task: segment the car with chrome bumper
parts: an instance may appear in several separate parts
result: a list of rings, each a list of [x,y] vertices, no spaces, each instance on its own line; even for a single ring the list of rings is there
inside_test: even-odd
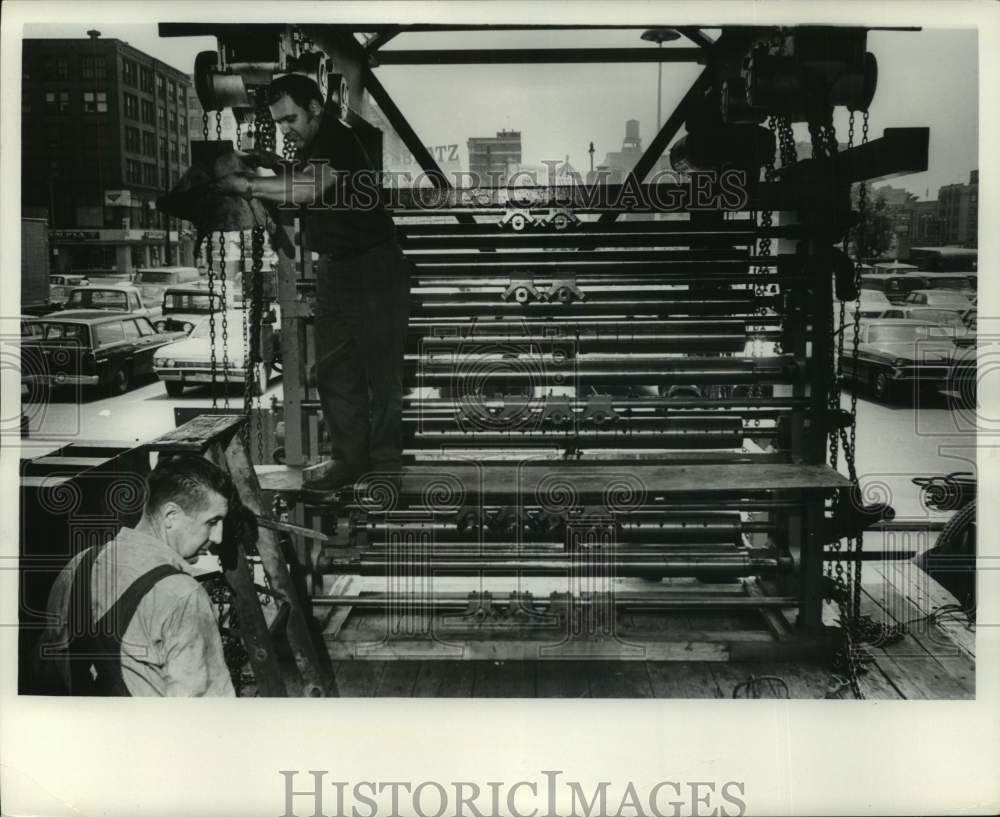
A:
[[[22,383],[28,386],[29,394],[36,390],[64,386],[75,386],[93,389],[103,387],[113,394],[126,393],[138,377],[152,374],[154,354],[184,335],[175,332],[159,333],[147,317],[101,310],[72,310],[28,321],[22,330],[21,351]]]
[[[904,319],[875,319],[863,322],[859,328],[857,355],[846,349],[839,359],[840,370],[845,379],[850,380],[854,389],[865,389],[877,400],[887,402],[902,392],[904,386],[914,390],[934,389],[947,373],[954,353],[956,330],[951,327],[940,326],[930,322]]]
[[[154,372],[163,381],[168,395],[176,397],[182,395],[186,387],[211,383],[245,386],[247,378],[247,366],[249,361],[255,391],[260,395],[267,389],[277,354],[278,344],[272,321],[273,312],[268,313],[261,325],[259,346],[253,360],[247,361],[247,345],[243,333],[244,310],[231,309],[224,312],[204,317],[198,322],[188,336],[159,350],[154,360]]]

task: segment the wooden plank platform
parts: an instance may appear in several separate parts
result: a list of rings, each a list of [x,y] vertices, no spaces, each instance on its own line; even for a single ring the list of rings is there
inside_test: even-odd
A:
[[[376,639],[391,624],[388,616],[339,610],[326,634],[341,695],[408,697],[732,698],[734,690],[754,677],[773,676],[782,680],[791,699],[854,698],[851,692],[832,671],[828,659],[789,654],[786,640],[795,638],[793,627],[779,639],[763,616],[753,624],[750,613],[696,612],[652,613],[628,610],[621,613],[623,647],[615,655],[604,647],[581,652],[558,648],[538,658],[539,642],[510,634],[478,632],[452,619],[438,640],[405,638],[392,645],[391,639],[361,657],[347,657],[366,639]],[[862,588],[862,612],[888,624],[910,623],[908,632],[899,643],[866,647],[872,659],[858,679],[864,697],[875,700],[967,700],[975,698],[975,632],[957,620],[919,621],[939,605],[954,603],[954,598],[912,563],[866,564]],[[362,591],[364,579],[342,577],[334,582],[334,592]],[[782,684],[758,684],[759,697],[784,697]],[[655,633],[661,640],[646,640]]]
[[[465,495],[520,496],[527,502],[567,488],[576,502],[600,501],[611,490],[644,492],[649,497],[692,494],[747,495],[769,492],[786,492],[801,495],[814,495],[849,487],[849,480],[827,466],[780,463],[651,464],[640,460],[629,462],[619,473],[602,462],[599,466],[583,461],[526,460],[521,462],[493,462],[488,465],[451,461],[404,466],[402,473],[402,494],[422,497],[430,484]],[[257,468],[262,490],[295,491],[302,489],[301,470],[279,466]],[[174,442],[161,437],[153,446]],[[177,445],[192,444],[188,441],[178,441]]]

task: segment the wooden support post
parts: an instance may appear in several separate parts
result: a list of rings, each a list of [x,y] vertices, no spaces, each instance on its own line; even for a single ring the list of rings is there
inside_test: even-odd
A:
[[[304,464],[301,402],[305,392],[305,372],[306,362],[301,354],[302,346],[299,336],[299,328],[302,322],[299,313],[300,304],[298,296],[296,260],[286,249],[279,245],[278,254],[278,299],[282,309],[283,330],[281,334],[284,421],[285,425],[285,461],[287,465],[300,466]],[[278,228],[286,231],[289,246],[294,246],[295,226],[293,222],[281,224]]]
[[[824,527],[824,510],[825,502],[821,500],[812,500],[805,503],[805,521],[802,540],[800,578],[800,603],[798,621],[799,627],[811,633],[819,632],[823,626],[822,616],[823,594],[823,547],[822,534]]]
[[[324,697],[327,693],[320,671],[319,655],[311,636],[299,594],[294,587],[276,531],[259,526],[257,549],[272,589],[282,601],[288,604],[289,608],[286,634],[302,680],[302,696],[307,697]],[[239,435],[234,435],[225,446],[223,455],[225,465],[245,505],[255,514],[265,517],[271,516],[269,510],[264,508],[260,496],[260,487],[255,472],[247,454],[245,446]]]

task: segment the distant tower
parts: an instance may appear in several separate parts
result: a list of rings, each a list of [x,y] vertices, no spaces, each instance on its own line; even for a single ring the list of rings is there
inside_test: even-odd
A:
[[[640,124],[638,120],[632,119],[626,121],[626,130],[625,137],[622,148],[623,152],[641,152],[642,148],[642,142],[639,133],[639,128]]]

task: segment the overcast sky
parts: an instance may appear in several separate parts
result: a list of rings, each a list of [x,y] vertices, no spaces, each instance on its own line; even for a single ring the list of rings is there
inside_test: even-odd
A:
[[[627,118],[638,118],[644,144],[653,136],[656,120],[657,65],[652,63],[620,65],[484,66],[391,66],[376,68],[376,73],[426,145],[458,144],[464,162],[468,137],[493,135],[499,129],[521,130],[525,163],[568,157],[580,171],[589,168],[588,143],[595,143],[595,161],[599,163],[607,152],[620,149]],[[967,181],[971,170],[978,167],[978,109],[977,36],[974,30],[926,29],[918,32],[870,31],[867,48],[878,58],[879,84],[871,110],[871,138],[877,137],[885,127],[930,126],[930,170],[891,181],[922,197],[935,198],[940,185]],[[657,47],[640,41],[638,30],[609,32],[506,32],[443,34],[402,34],[387,48],[593,46],[597,45]],[[102,36],[118,38],[183,71],[191,73],[196,53],[216,48],[214,38],[159,38],[156,25],[101,25]],[[663,116],[664,120],[700,71],[699,65],[663,64]],[[85,37],[88,25],[79,24],[26,26],[27,37]],[[847,139],[847,112],[839,109],[835,122],[841,142]],[[809,138],[803,124],[798,126],[800,141]],[[690,46],[685,39],[672,45]]]

